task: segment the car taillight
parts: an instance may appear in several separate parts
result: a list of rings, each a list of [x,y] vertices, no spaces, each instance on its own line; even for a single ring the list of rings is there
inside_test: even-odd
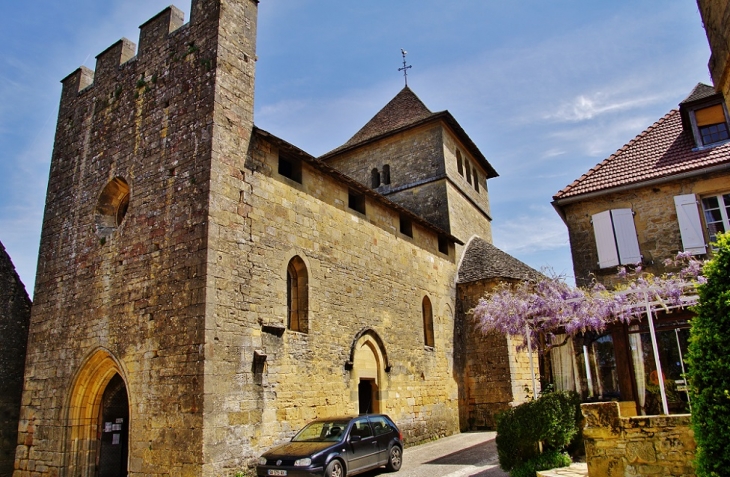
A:
[[[399,429],[399,439],[402,443],[403,439],[402,432]]]

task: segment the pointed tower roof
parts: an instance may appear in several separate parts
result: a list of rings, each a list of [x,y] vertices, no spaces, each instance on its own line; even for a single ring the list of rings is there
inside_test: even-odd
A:
[[[321,161],[326,161],[330,158],[348,150],[354,149],[366,143],[378,140],[403,130],[433,121],[440,120],[446,123],[487,172],[487,178],[497,177],[498,174],[449,111],[432,112],[409,87],[405,86],[399,93],[378,112],[375,116],[343,145],[319,157]]]
[[[685,104],[717,95],[718,94],[713,87],[703,83],[698,83],[694,88],[690,94],[680,103],[680,107]]]
[[[397,95],[378,112],[375,116],[352,137],[344,145],[345,147],[355,145],[403,127],[411,125],[428,118],[434,115],[425,105],[412,91],[408,86],[405,86]]]

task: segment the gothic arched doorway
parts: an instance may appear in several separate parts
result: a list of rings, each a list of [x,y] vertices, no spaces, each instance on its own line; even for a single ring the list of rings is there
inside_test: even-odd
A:
[[[102,398],[100,413],[99,449],[97,466],[98,472],[98,477],[122,477],[127,475],[129,407],[126,386],[119,374],[115,374],[107,385]]]
[[[351,396],[360,414],[385,412],[384,405],[387,395],[386,373],[390,371],[384,347],[381,339],[374,330],[366,329],[357,334],[353,342],[351,350],[351,358],[347,366],[351,371]]]
[[[68,414],[68,438],[66,461],[67,475],[83,477],[109,477],[126,476],[127,472],[129,432],[130,428],[129,396],[120,366],[107,350],[99,349],[90,355],[77,374],[69,399]]]

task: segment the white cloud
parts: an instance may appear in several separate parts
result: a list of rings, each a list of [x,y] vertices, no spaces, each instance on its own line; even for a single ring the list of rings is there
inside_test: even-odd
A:
[[[554,113],[549,113],[545,115],[545,119],[555,119],[562,121],[575,122],[589,120],[606,113],[614,113],[639,108],[648,104],[652,104],[663,98],[655,96],[644,97],[643,96],[625,99],[623,98],[614,98],[613,95],[600,92],[589,95],[580,95],[569,101],[560,105]]]

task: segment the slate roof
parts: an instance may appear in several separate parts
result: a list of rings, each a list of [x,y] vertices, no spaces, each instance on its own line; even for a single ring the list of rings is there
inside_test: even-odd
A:
[[[683,130],[680,112],[676,109],[671,111],[609,157],[592,168],[572,183],[554,195],[553,199],[557,201],[590,193],[605,191],[615,188],[663,178],[725,164],[730,164],[730,143],[697,150],[691,132]],[[696,88],[686,101],[695,96],[691,101],[695,101],[708,91],[704,88]]]
[[[718,94],[713,87],[703,83],[698,83],[688,97],[683,100],[680,104],[681,105],[708,98]]]
[[[468,245],[459,268],[457,282],[462,283],[472,282],[483,279],[500,278],[535,281],[545,278],[542,274],[491,244],[476,236]]]
[[[388,103],[364,126],[343,145],[319,157],[320,160],[325,161],[334,156],[367,143],[434,120],[442,120],[450,126],[475,159],[480,163],[487,173],[487,178],[495,178],[498,174],[453,116],[447,111],[431,112],[409,87],[406,86]]]
[[[361,143],[394,130],[417,123],[434,115],[407,85],[364,126],[351,138],[342,146],[350,146]]]

